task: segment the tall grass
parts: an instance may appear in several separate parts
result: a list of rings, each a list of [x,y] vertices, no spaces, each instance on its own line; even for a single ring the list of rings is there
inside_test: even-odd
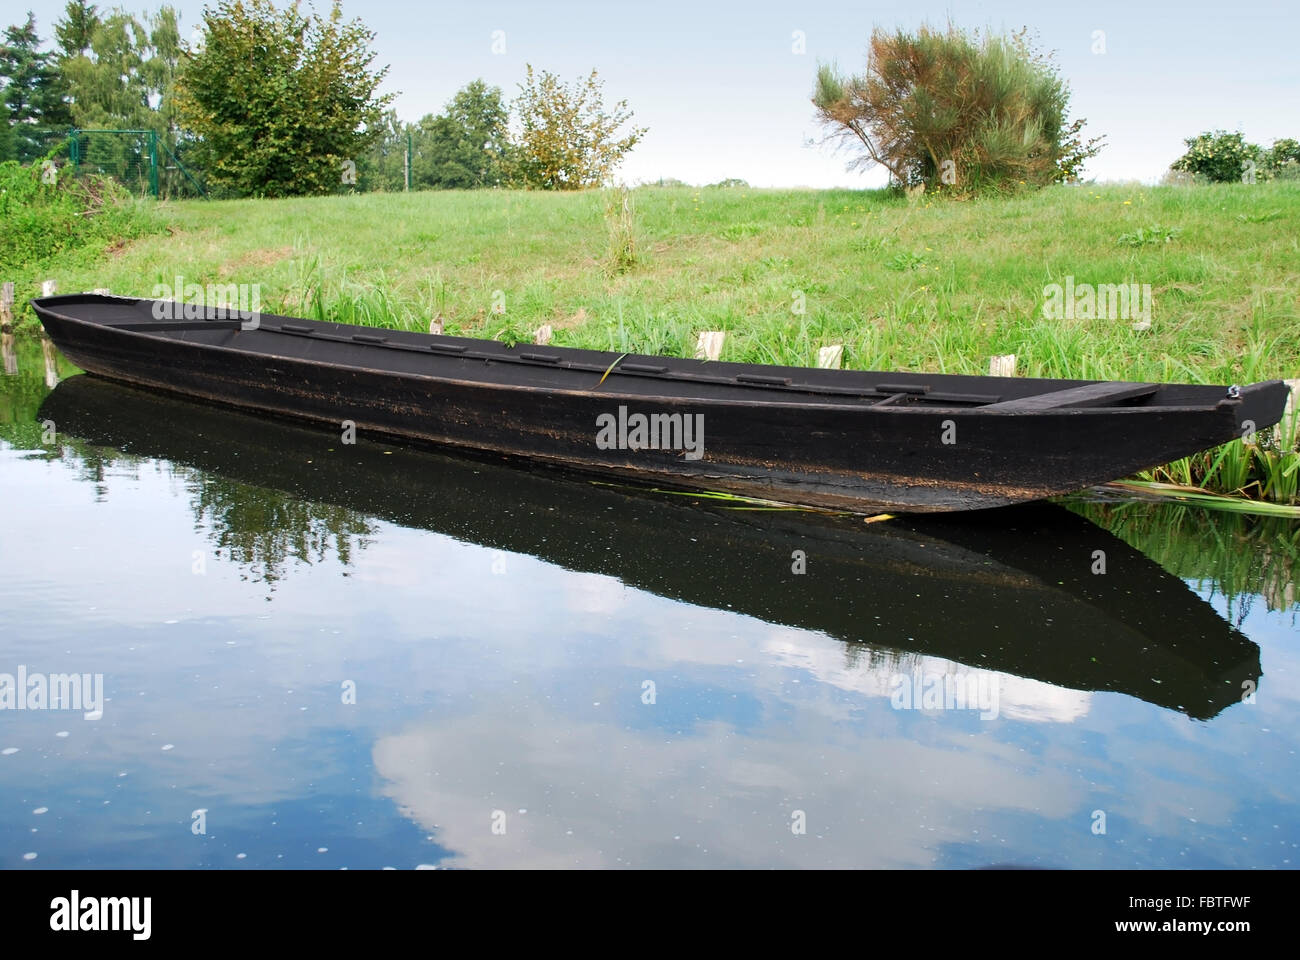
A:
[[[1142,479],[1254,498],[1284,504],[1300,503],[1300,415],[1295,399],[1278,425],[1259,432],[1248,439],[1237,440],[1213,450],[1182,459],[1141,474]]]
[[[621,186],[608,191],[605,213],[609,234],[605,267],[614,274],[625,273],[637,264],[636,227],[634,201],[627,187]]]

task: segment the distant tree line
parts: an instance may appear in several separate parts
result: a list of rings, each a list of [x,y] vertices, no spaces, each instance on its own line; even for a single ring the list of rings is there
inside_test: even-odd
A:
[[[272,0],[221,0],[206,8],[196,40],[182,40],[177,12],[169,5],[139,19],[119,9],[106,13],[85,0],[70,0],[54,29],[53,49],[44,49],[34,16],[5,30],[0,52],[0,158],[29,162],[47,154],[69,127],[153,130],[165,146],[205,172],[209,184],[234,195],[277,196],[405,187],[409,145],[411,189],[511,186],[558,190],[581,189],[606,183],[621,160],[644,136],[623,100],[606,109],[601,82],[596,72],[571,84],[530,65],[514,102],[506,102],[501,90],[476,79],[457,92],[442,112],[405,125],[391,108],[393,95],[378,93],[388,69],[375,66],[374,35],[359,19],[345,20],[338,0],[324,16],[292,4],[280,9]]]

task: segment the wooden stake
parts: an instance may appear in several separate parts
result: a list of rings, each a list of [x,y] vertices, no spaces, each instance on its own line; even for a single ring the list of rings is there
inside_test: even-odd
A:
[[[42,282],[41,287],[41,296],[46,297],[53,296],[56,292],[57,288],[57,284],[55,280],[47,280]]]
[[[719,360],[725,337],[725,331],[706,331],[699,334],[695,355],[696,359],[715,361]]]
[[[1016,370],[1016,357],[1013,353],[1006,355],[996,355],[990,358],[989,375],[996,377],[1014,377]]]
[[[540,345],[545,345],[550,343],[553,335],[553,329],[551,324],[543,324],[535,331],[534,338],[534,343]]]
[[[818,368],[838,369],[842,367],[843,350],[843,346],[838,344],[820,348],[818,354],[817,364]]]
[[[18,369],[14,336],[7,331],[0,333],[0,360],[2,360],[4,374],[10,376],[17,375]]]

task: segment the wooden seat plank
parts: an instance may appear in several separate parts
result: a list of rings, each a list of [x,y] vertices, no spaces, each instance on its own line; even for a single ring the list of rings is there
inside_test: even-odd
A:
[[[1081,386],[1048,392],[1000,402],[982,408],[985,412],[1006,413],[1034,412],[1069,407],[1096,407],[1113,405],[1123,401],[1147,397],[1155,393],[1159,385],[1148,383],[1129,383],[1100,382]]]

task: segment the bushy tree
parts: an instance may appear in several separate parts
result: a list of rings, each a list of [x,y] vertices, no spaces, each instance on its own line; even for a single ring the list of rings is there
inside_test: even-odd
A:
[[[491,87],[478,78],[457,92],[441,115],[423,118],[418,125],[413,171],[416,180],[421,186],[462,189],[500,186],[505,178],[509,147],[508,112],[499,87]]]
[[[2,97],[8,109],[12,128],[11,133],[17,158],[25,162],[45,154],[47,139],[40,130],[69,126],[72,120],[65,99],[66,85],[57,68],[55,52],[42,51],[35,18],[30,12],[24,24],[7,27],[4,33],[4,42],[0,47],[0,77],[3,81]]]
[[[1040,185],[1077,178],[1084,162],[1100,150],[1100,138],[1082,139],[1083,121],[1066,122],[1070,91],[1049,60],[1035,52],[1023,33],[1012,36],[969,34],[956,28],[937,30],[923,26],[917,33],[872,31],[865,74],[848,76],[828,65],[819,66],[812,100],[820,120],[836,135],[866,150],[853,166],[882,165],[899,186],[951,187],[960,191],[1025,184]]]
[[[269,0],[224,0],[204,11],[204,47],[191,55],[178,83],[178,103],[183,124],[202,138],[207,174],[212,181],[244,194],[271,196],[327,193],[341,188],[347,164],[359,164],[382,132],[383,114],[393,97],[376,93],[388,69],[371,69],[375,56],[370,47],[375,35],[358,19],[345,22],[337,0],[327,17],[303,13],[296,5],[280,10]]]
[[[608,110],[604,107],[602,85],[595,70],[583,80],[567,85],[549,71],[535,73],[531,65],[526,66],[526,78],[513,105],[519,124],[515,155],[511,164],[512,181],[526,188],[569,190],[598,186],[606,182],[623,158],[645,135],[647,129],[632,127],[620,137],[620,129],[633,115],[623,99]]]

